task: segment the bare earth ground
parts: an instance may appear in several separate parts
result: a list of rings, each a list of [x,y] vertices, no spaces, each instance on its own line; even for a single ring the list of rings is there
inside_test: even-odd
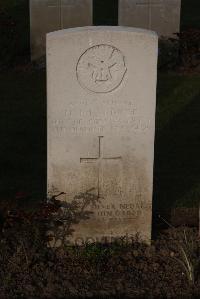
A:
[[[42,298],[126,298],[199,298],[200,290],[200,278],[199,265],[195,264],[198,258],[198,263],[200,262],[199,249],[199,241],[197,233],[194,229],[189,229],[180,228],[176,230],[170,229],[162,232],[157,239],[150,247],[146,245],[136,242],[132,244],[118,243],[110,245],[106,244],[102,245],[88,245],[82,248],[74,247],[61,248],[54,251],[51,249],[38,249],[36,245],[34,251],[33,247],[30,251],[25,242],[15,248],[7,247],[5,243],[1,244],[0,249],[1,253],[0,260],[2,266],[0,270],[0,298],[27,298],[31,299]],[[191,267],[187,267],[187,263],[182,251],[184,249]],[[194,273],[194,280],[190,279]],[[183,237],[186,232],[187,239]]]

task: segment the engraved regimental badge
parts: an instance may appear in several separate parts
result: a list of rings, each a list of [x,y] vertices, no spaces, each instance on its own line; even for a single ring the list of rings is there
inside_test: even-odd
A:
[[[77,70],[76,68],[78,82],[82,87],[86,88],[91,91],[97,93],[107,93],[112,91],[116,89],[121,83],[125,75],[127,69],[125,63],[125,59],[121,51],[114,47],[109,45],[97,45],[86,50],[81,56],[77,64]]]

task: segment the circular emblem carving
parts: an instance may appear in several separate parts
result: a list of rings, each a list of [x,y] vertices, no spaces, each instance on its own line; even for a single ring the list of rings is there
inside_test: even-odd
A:
[[[87,89],[96,93],[107,93],[117,88],[121,83],[123,79],[127,69],[126,70],[125,60],[123,55],[120,50],[112,46],[103,44],[101,45],[97,45],[86,50],[81,56],[77,64],[77,79],[81,86]]]

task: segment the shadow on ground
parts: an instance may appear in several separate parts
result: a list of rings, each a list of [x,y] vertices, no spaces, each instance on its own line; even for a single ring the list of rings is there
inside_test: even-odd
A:
[[[184,76],[172,74],[159,74],[157,102],[157,115],[156,128],[155,151],[154,192],[154,211],[161,213],[168,211],[173,207],[178,205],[185,206],[194,206],[198,204],[200,195],[200,162],[199,158],[200,146],[200,76],[196,75],[192,75]],[[40,197],[45,195],[46,189],[46,84],[45,71],[30,69],[11,70],[0,74],[1,103],[0,122],[1,148],[0,152],[1,156],[0,189],[2,193],[12,193],[23,191],[33,194],[39,194]]]
[[[45,194],[46,184],[46,94],[45,71],[34,71],[30,69],[28,70],[13,70],[0,74],[1,105],[0,122],[1,149],[0,150],[1,159],[0,184],[1,193],[6,194],[11,194],[22,191],[30,193]]]
[[[190,207],[198,205],[200,196],[200,161],[199,157],[200,149],[200,89],[199,84],[200,80],[199,76],[171,76],[161,76],[158,88],[158,104],[156,133],[155,146],[155,160],[154,183],[154,211],[161,214],[168,213],[173,206],[185,206]],[[169,87],[168,93],[164,90]],[[165,87],[162,89],[162,84]],[[172,82],[170,86],[170,81]]]

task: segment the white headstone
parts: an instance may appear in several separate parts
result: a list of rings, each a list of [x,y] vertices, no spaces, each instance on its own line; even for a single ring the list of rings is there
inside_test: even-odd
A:
[[[179,32],[180,28],[180,18],[181,4],[181,0],[119,0],[119,26],[127,26],[136,27],[153,30],[157,32],[159,36],[164,37],[175,37],[174,33]]]
[[[31,50],[31,56],[32,60],[36,60],[42,57],[46,54],[46,35],[47,33],[62,29],[92,25],[92,0],[30,0],[30,28]]]
[[[131,237],[138,233],[142,239],[149,241],[151,236],[152,198],[154,145],[157,65],[157,35],[150,31],[121,27],[87,27],[58,31],[47,35],[47,63],[48,85],[48,188],[49,194],[60,192],[66,193],[62,200],[71,201],[75,195],[93,188],[95,193],[99,198],[99,203],[96,207],[90,206],[89,210],[93,213],[89,220],[84,220],[74,227],[73,241],[79,240],[88,241],[86,240],[100,241],[104,237],[110,240],[114,237],[126,236]]]

